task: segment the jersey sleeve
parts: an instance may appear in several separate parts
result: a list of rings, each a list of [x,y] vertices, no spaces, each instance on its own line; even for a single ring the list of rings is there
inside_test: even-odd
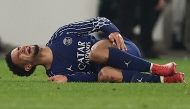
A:
[[[93,73],[95,74],[81,73],[76,73],[74,74],[69,75],[65,75],[67,78],[69,83],[70,82],[97,82],[98,80],[98,74]]]
[[[63,75],[67,77],[69,83],[70,82],[97,82],[98,80],[98,74],[97,73],[93,73],[81,72],[74,72],[70,71],[72,72],[60,72],[52,73],[54,72],[47,73],[46,71],[47,76],[50,77],[57,75]]]
[[[97,18],[93,18],[86,20],[75,22],[64,26],[59,29],[59,34],[64,34],[62,33],[71,34],[77,36],[85,36],[90,34],[91,33],[101,31],[105,33],[109,34],[113,32],[119,32],[119,29],[108,19],[104,17],[95,17]]]

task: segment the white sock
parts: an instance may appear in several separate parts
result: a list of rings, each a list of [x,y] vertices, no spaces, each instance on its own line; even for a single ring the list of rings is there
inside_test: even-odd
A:
[[[150,69],[150,73],[152,73],[153,62],[152,64],[151,62]]]
[[[164,83],[164,76],[160,76],[160,82],[163,83]]]

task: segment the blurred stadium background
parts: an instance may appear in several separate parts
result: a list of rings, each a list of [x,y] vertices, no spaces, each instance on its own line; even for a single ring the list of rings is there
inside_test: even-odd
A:
[[[12,47],[24,44],[34,44],[45,45],[50,38],[53,33],[61,26],[69,23],[84,19],[95,17],[98,16],[99,0],[0,0],[0,48],[1,58],[5,55],[1,55],[12,48]],[[174,23],[178,22],[178,27],[183,27],[183,24],[180,22],[183,22],[185,17],[184,13],[185,9],[184,10],[186,0],[172,0],[167,6],[157,22],[155,28],[154,26],[153,38],[155,42],[156,49],[161,52],[163,58],[177,57],[180,58],[189,59],[189,53],[186,49],[182,48],[173,49],[172,41],[173,35],[172,37],[173,28]],[[182,35],[178,38],[180,44],[184,42],[181,42]],[[138,33],[139,28],[137,27],[134,31]],[[182,1],[179,3],[177,2]],[[177,31],[180,32],[182,31]]]

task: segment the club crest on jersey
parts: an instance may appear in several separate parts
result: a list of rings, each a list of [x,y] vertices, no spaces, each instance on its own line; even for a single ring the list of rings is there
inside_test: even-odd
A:
[[[70,37],[65,37],[63,40],[63,44],[67,46],[71,45],[72,43],[72,38]]]

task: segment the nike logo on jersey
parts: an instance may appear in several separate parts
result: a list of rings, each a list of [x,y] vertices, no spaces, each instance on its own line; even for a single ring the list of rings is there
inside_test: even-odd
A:
[[[68,68],[66,68],[67,70],[72,71],[74,71],[72,69],[72,65]]]
[[[141,79],[137,79],[138,82],[141,83],[143,78],[143,76]]]
[[[127,69],[128,67],[131,62],[132,61],[126,62],[124,60],[125,65],[126,63]]]

